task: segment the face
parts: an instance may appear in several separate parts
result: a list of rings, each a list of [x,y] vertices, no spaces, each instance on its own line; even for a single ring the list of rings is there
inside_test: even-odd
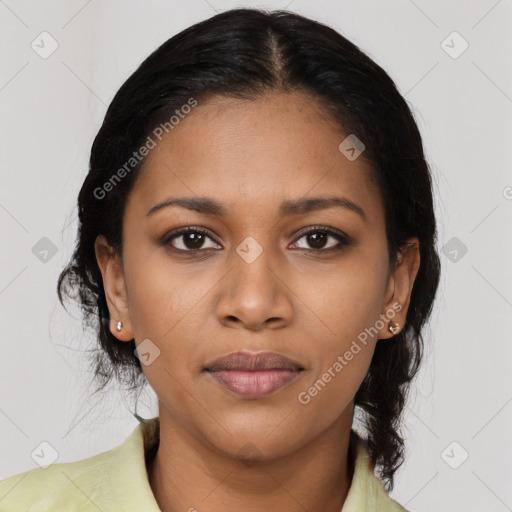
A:
[[[256,446],[261,458],[270,458],[291,453],[336,425],[352,423],[353,398],[367,372],[376,343],[394,343],[387,324],[391,319],[403,326],[419,258],[417,248],[408,252],[395,268],[389,265],[382,198],[369,176],[369,168],[362,156],[350,161],[337,147],[349,135],[322,115],[319,106],[300,94],[274,94],[252,101],[218,98],[197,106],[150,151],[137,182],[127,200],[123,224],[123,259],[112,254],[102,236],[95,241],[111,316],[111,331],[121,342],[135,339],[147,379],[159,398],[160,415],[204,443],[224,453],[237,454],[248,441]],[[227,387],[207,369],[214,360],[238,351],[274,352],[297,363],[302,371],[266,374],[257,390],[276,382],[282,385],[264,394],[241,393],[245,376],[229,377],[235,389]],[[176,198],[191,198],[188,204],[161,205]],[[121,333],[114,329],[118,319],[124,322]],[[333,199],[329,202],[305,201],[314,198]]]

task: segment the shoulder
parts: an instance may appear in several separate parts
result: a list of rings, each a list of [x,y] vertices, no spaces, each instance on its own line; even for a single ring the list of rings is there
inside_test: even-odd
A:
[[[118,448],[83,460],[67,463],[56,463],[44,468],[37,468],[12,476],[0,482],[0,510],[5,512],[40,510],[62,510],[58,507],[71,506],[84,511],[93,510],[98,510],[93,504],[95,491],[94,484],[95,480],[107,477],[116,452]]]
[[[138,503],[146,505],[153,497],[147,478],[144,460],[143,424],[139,424],[122,444],[110,450],[76,462],[56,463],[44,468],[36,468],[10,477],[0,482],[0,512],[70,512],[77,509],[83,512],[120,509],[116,507],[127,505],[124,510],[132,510],[132,506]]]
[[[352,431],[351,440],[353,444],[354,458],[354,471],[350,488],[342,512],[355,512],[363,510],[367,512],[407,512],[407,510],[389,496],[381,481],[374,473],[374,468],[372,464],[367,444],[355,431]]]

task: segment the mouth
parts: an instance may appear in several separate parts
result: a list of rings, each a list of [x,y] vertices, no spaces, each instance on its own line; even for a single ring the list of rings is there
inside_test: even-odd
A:
[[[242,351],[230,354],[210,363],[202,370],[212,376],[213,380],[237,395],[249,399],[261,398],[281,389],[300,376],[304,369],[299,363],[274,352],[264,352],[256,354]]]

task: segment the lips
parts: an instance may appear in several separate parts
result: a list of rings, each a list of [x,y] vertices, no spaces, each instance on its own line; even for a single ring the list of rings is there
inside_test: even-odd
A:
[[[208,371],[231,370],[251,371],[264,370],[287,370],[294,371],[303,370],[300,364],[275,352],[264,352],[256,354],[252,354],[248,352],[241,351],[233,353],[215,360],[207,365],[205,369]]]
[[[299,363],[280,354],[273,352],[265,352],[254,354],[242,351],[230,354],[210,362],[204,369],[215,381],[239,396],[251,399],[261,398],[282,388],[297,378],[304,369]]]

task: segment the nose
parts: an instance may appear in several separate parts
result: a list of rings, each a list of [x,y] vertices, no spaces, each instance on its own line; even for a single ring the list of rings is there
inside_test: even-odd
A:
[[[259,254],[254,258],[256,248],[250,244],[241,244],[232,257],[232,269],[227,275],[220,290],[221,295],[217,303],[217,317],[222,324],[232,328],[244,328],[250,330],[257,331],[267,328],[278,329],[290,324],[293,316],[293,302],[289,276],[283,266],[277,265],[277,257],[269,250],[258,249]]]

